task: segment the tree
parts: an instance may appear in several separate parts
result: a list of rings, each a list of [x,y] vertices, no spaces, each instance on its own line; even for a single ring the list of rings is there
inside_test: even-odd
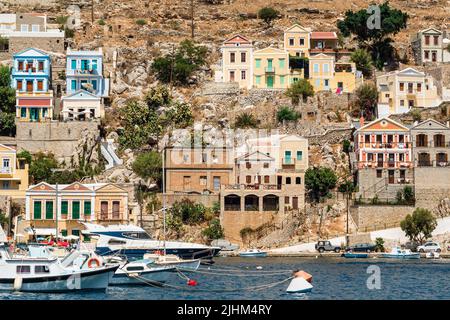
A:
[[[182,223],[187,224],[197,224],[203,222],[205,219],[206,208],[203,204],[194,202],[186,198],[182,200],[175,202],[169,210],[169,214],[174,218],[179,219]]]
[[[385,250],[384,243],[384,239],[380,237],[379,237],[375,239],[375,251],[380,252],[384,252]]]
[[[376,85],[369,83],[365,83],[356,89],[355,93],[356,97],[356,105],[358,108],[359,114],[363,116],[366,119],[372,119],[375,115],[376,111],[376,107],[378,100],[378,91]]]
[[[137,156],[135,161],[133,162],[132,167],[133,171],[140,177],[146,180],[150,179],[156,183],[159,184],[162,178],[162,157],[158,152],[154,151],[150,151],[148,152],[142,153]]]
[[[287,106],[283,106],[278,110],[277,114],[277,118],[278,122],[289,121],[296,121],[300,116],[301,115],[291,108]]]
[[[35,154],[34,158],[31,163],[29,170],[29,174],[33,183],[38,183],[42,181],[47,181],[52,174],[52,170],[57,168],[58,164],[52,153],[47,155],[41,152],[36,154]]]
[[[6,228],[5,227],[9,222],[9,220],[7,216],[2,211],[1,209],[0,212],[0,226],[2,226],[2,228]]]
[[[224,231],[220,223],[219,219],[216,218],[212,220],[211,221],[208,227],[202,231],[202,234],[210,240],[220,239],[224,237]]]
[[[431,237],[433,231],[437,225],[436,219],[429,210],[422,208],[416,208],[412,214],[413,215],[408,214],[405,218],[400,224],[401,228],[405,233],[408,238],[412,241],[423,243],[427,239]]]
[[[252,114],[245,112],[237,116],[235,123],[235,127],[238,128],[253,128],[257,127],[258,123],[258,122],[255,117]]]
[[[336,174],[330,168],[320,167],[322,168],[315,167],[306,169],[305,178],[305,185],[310,194],[312,199],[318,202],[324,197],[329,195],[329,191],[334,188],[335,188],[337,180]]]
[[[151,67],[156,76],[161,82],[168,83],[172,82],[177,85],[187,85],[190,77],[197,71],[206,64],[207,47],[199,46],[190,40],[184,40],[179,45],[176,51],[165,56],[162,56],[155,59]]]
[[[17,158],[20,159],[25,159],[25,161],[27,164],[31,164],[32,160],[32,156],[30,152],[25,150],[21,150],[18,154],[17,152]]]
[[[279,13],[278,11],[270,7],[264,7],[258,11],[258,17],[265,22],[267,27],[270,27],[272,23],[272,21],[276,19],[278,17]]]
[[[8,67],[2,65],[0,68],[0,134],[13,135],[15,134],[15,104],[16,106],[15,90],[10,86],[11,82],[10,77],[10,71]]]
[[[290,97],[292,101],[292,105],[293,104],[297,105],[299,102],[301,97],[304,103],[305,102],[306,102],[307,97],[312,96],[314,96],[314,89],[313,87],[308,80],[304,79],[300,79],[299,81],[294,82],[286,92],[286,96]]]
[[[376,7],[379,11],[379,19],[380,25],[377,27],[377,21],[376,12],[364,9],[354,12],[350,10],[346,11],[344,20],[338,21],[337,26],[344,37],[348,37],[353,34],[359,43],[359,46],[368,50],[371,54],[376,67],[380,70],[386,62],[394,61],[394,51],[392,45],[393,40],[389,37],[396,34],[407,26],[408,14],[396,9],[390,7],[389,2],[386,2]]]
[[[349,244],[349,201],[352,194],[356,191],[356,187],[352,181],[347,180],[339,185],[338,187],[338,191],[346,195],[346,205],[347,211],[346,209],[347,214],[346,221],[346,246],[350,245]]]
[[[369,77],[372,75],[372,59],[369,53],[364,49],[358,49],[352,53],[351,57],[351,61],[355,63],[356,67],[356,69],[361,71],[362,72],[364,76]]]

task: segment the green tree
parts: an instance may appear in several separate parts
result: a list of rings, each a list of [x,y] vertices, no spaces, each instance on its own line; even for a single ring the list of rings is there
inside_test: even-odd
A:
[[[140,177],[146,180],[150,179],[158,184],[162,178],[162,159],[161,154],[155,151],[150,151],[148,152],[142,153],[138,155],[132,165],[133,171]]]
[[[351,61],[355,63],[356,67],[356,69],[361,71],[362,72],[364,76],[369,77],[372,75],[372,59],[370,54],[364,49],[358,49],[352,53],[351,57]]]
[[[403,197],[406,202],[409,203],[413,202],[415,199],[414,191],[413,190],[411,186],[405,186],[403,189]]]
[[[245,112],[236,117],[235,126],[237,128],[256,128],[258,124],[258,121],[252,114]]]
[[[278,122],[289,121],[297,121],[300,116],[300,114],[291,108],[287,106],[283,106],[278,110],[277,114],[277,118]]]
[[[347,154],[349,154],[351,150],[351,144],[349,140],[345,139],[343,141],[343,152]]]
[[[32,156],[30,152],[25,150],[21,150],[18,154],[17,152],[17,158],[20,159],[25,159],[25,160],[27,164],[31,164],[32,160]]]
[[[0,68],[0,134],[9,135],[15,135],[15,104],[16,106],[15,89],[11,88],[10,71],[7,66],[2,65]]]
[[[416,208],[412,214],[413,215],[408,214],[405,218],[400,224],[401,228],[405,233],[408,238],[412,241],[423,243],[426,239],[430,238],[434,229],[436,228],[437,224],[436,218],[433,215],[429,210],[422,208]]]
[[[193,117],[190,105],[186,103],[175,102],[171,107],[167,109],[164,115],[164,119],[163,121],[167,126],[171,125],[177,128],[185,128],[193,124]]]
[[[329,191],[335,187],[337,182],[337,178],[335,172],[329,168],[321,167],[314,167],[306,169],[305,178],[305,184],[306,188],[310,194],[312,199],[316,201],[320,201],[323,198],[329,195]]]
[[[145,96],[144,100],[147,105],[151,110],[156,111],[161,107],[171,106],[172,102],[172,98],[170,93],[167,87],[165,86],[157,86],[155,87],[150,89],[150,90]]]
[[[385,243],[383,238],[379,237],[375,239],[375,251],[380,252],[384,252],[385,250],[384,243]]]
[[[356,105],[358,109],[358,113],[364,116],[365,119],[372,119],[375,115],[376,111],[376,107],[378,100],[378,91],[376,85],[369,83],[365,83],[356,89],[355,93],[356,97]]]
[[[0,226],[5,229],[5,227],[9,222],[9,220],[7,216],[2,211],[1,209],[0,212]]]
[[[267,27],[270,27],[272,23],[272,21],[276,19],[278,17],[279,13],[278,11],[273,8],[269,7],[263,7],[265,8],[261,8],[258,12],[258,17],[265,22]]]
[[[207,47],[199,46],[190,40],[184,40],[179,45],[176,51],[167,55],[156,58],[151,66],[152,70],[158,79],[164,83],[168,83],[172,82],[177,85],[184,85],[188,84],[189,78],[197,71],[206,64]]]
[[[168,211],[170,217],[176,221],[180,221],[185,224],[197,224],[205,221],[205,215],[207,210],[205,206],[200,203],[196,203],[186,198],[182,200],[175,202],[172,206]]]
[[[374,14],[368,10],[364,9],[354,12],[350,10],[346,11],[344,20],[338,21],[337,25],[343,36],[348,37],[353,34],[359,43],[359,46],[368,50],[371,54],[376,67],[380,70],[385,63],[391,62],[395,60],[392,44],[393,40],[389,37],[396,34],[407,26],[408,14],[389,6],[389,2],[385,2],[378,6],[380,13],[380,26],[375,26]]]
[[[295,82],[290,86],[286,92],[286,96],[290,97],[293,105],[294,103],[296,106],[299,102],[301,97],[304,103],[305,102],[306,102],[307,97],[312,96],[314,96],[314,89],[313,87],[307,79],[299,79],[301,80]]]
[[[202,234],[210,240],[220,239],[224,237],[224,231],[220,223],[219,219],[216,218],[212,220],[211,221],[208,227],[202,231]]]
[[[34,158],[31,163],[29,170],[29,174],[33,183],[38,183],[42,181],[47,181],[52,175],[52,170],[58,168],[58,164],[52,153],[47,155],[41,152],[36,154],[35,154]]]

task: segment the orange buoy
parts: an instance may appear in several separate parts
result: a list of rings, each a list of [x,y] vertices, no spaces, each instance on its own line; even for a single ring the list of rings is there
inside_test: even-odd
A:
[[[298,271],[294,271],[294,273],[293,275],[295,278],[300,277],[304,279],[310,283],[312,283],[312,275],[302,270]]]
[[[189,286],[196,286],[198,284],[197,281],[193,280],[194,279],[189,279],[187,283]]]

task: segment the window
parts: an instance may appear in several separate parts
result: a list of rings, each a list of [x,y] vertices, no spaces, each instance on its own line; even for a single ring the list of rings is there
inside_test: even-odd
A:
[[[269,163],[265,162],[263,165],[263,168],[269,168]]]
[[[206,153],[202,153],[202,163],[207,163],[207,154]]]
[[[326,79],[325,78],[324,83],[325,88],[329,88],[329,81],[330,80]]]
[[[16,273],[19,274],[27,274],[31,273],[31,266],[20,265],[16,267]]]
[[[314,73],[318,73],[319,71],[319,64],[315,63],[313,66],[313,71]]]
[[[97,80],[92,80],[91,82],[93,90],[97,90],[97,86],[98,88],[97,84]]]
[[[243,70],[241,72],[241,80],[245,80],[246,78],[246,72],[247,71]]]
[[[300,38],[299,40],[300,46],[303,46],[305,42],[305,39],[304,38]]]
[[[93,70],[97,70],[98,66],[97,68],[97,60],[92,60],[91,63],[91,69]]]
[[[67,215],[68,213],[68,201],[64,200],[65,201],[61,201],[61,214],[63,215]]]
[[[268,184],[269,182],[270,184],[270,176],[266,175],[264,177],[264,183]]]
[[[101,219],[103,220],[107,220],[108,218],[108,210],[109,212],[108,205],[109,207],[108,201],[101,201]]]
[[[303,160],[302,159],[302,151],[297,151],[296,155],[296,159],[299,161]]]
[[[370,143],[370,137],[372,137],[368,134],[364,136],[365,143]]]
[[[41,201],[34,201],[34,219],[41,219],[41,210],[42,205]]]
[[[77,60],[73,59],[72,61],[71,59],[71,68],[72,70],[76,70],[77,68]]]
[[[38,64],[38,69],[39,71],[43,71],[44,69],[44,61],[39,61]]]
[[[294,38],[289,38],[289,46],[294,46]]]
[[[424,57],[425,59],[429,59],[429,52],[430,51],[426,50],[424,52]]]
[[[27,116],[26,108],[21,108],[21,118],[26,118]]]
[[[279,68],[282,69],[285,67],[285,59],[279,59]]]
[[[404,106],[404,100],[400,100],[400,106]]]
[[[77,81],[76,80],[72,80],[71,83],[71,90],[74,90],[72,91],[76,90],[77,86]]]
[[[324,64],[323,67],[323,71],[324,73],[328,73],[329,71],[329,64]]]
[[[38,91],[42,91],[44,90],[43,85],[43,80],[38,80],[37,83],[37,87]]]
[[[291,177],[286,177],[286,184],[291,184]]]
[[[218,191],[219,189],[220,191],[220,177],[218,176],[214,176],[213,179],[213,184],[214,190]]]
[[[23,71],[24,67],[24,65],[23,61],[18,61],[18,70]]]
[[[207,184],[207,176],[200,176],[200,185],[206,186]]]
[[[32,25],[32,32],[39,32],[40,30],[40,26],[38,25]]]
[[[18,91],[22,91],[23,87],[23,85],[22,80],[17,80],[17,89]]]
[[[301,184],[301,177],[296,177],[296,182],[294,183],[298,184]]]
[[[46,219],[53,219],[53,201],[46,201]]]
[[[27,24],[22,24],[21,27],[21,32],[28,32],[29,28]]]
[[[250,184],[252,180],[250,175],[247,175],[246,178],[246,183],[249,184]]]
[[[36,266],[35,266],[34,270],[35,274],[51,273],[50,272],[50,271],[48,267],[49,266],[45,266],[40,265]]]
[[[435,36],[433,37],[434,39],[434,45],[438,45],[439,41],[439,36]]]
[[[260,68],[261,66],[261,59],[255,59],[255,64],[256,68]]]
[[[408,106],[409,108],[413,108],[414,106],[414,100],[408,100]]]
[[[378,178],[382,178],[382,170],[376,170],[377,179]]]
[[[112,218],[117,220],[120,219],[120,201],[113,201],[112,206],[113,204],[112,213]]]
[[[425,44],[428,45],[430,44],[430,36],[429,35],[425,35]]]
[[[9,188],[10,190],[10,181],[2,181],[2,189],[8,190]]]
[[[408,83],[408,93],[413,93],[413,83]]]
[[[80,201],[73,201],[72,204],[72,219],[77,220],[80,218]]]
[[[10,166],[10,159],[6,158],[4,158],[3,161],[3,168],[9,168]]]
[[[255,81],[258,86],[261,82],[261,76],[256,76]]]
[[[84,215],[90,215],[91,213],[91,201],[86,201],[85,199],[84,204],[84,211],[83,209]]]
[[[417,83],[417,92],[421,92],[422,90],[421,91],[422,86],[421,83]]]
[[[244,63],[246,62],[246,53],[245,52],[241,52],[241,62]]]
[[[400,82],[399,86],[399,90],[402,91],[404,91],[404,83],[402,82]]]
[[[84,59],[82,60],[81,61],[81,70],[88,70],[89,68],[89,61],[85,59]]]
[[[285,196],[285,204],[290,204],[290,200],[289,196]]]
[[[316,79],[315,82],[316,89],[317,88],[321,87],[320,86],[320,79]]]
[[[291,164],[291,151],[287,150],[285,152],[285,156],[284,163],[287,164]]]
[[[229,76],[231,82],[234,82],[235,80],[235,71],[230,71]]]
[[[250,169],[252,166],[250,162],[248,161],[246,161],[246,169]]]
[[[230,61],[231,63],[235,63],[235,54],[236,53],[232,52],[230,54]]]
[[[79,236],[80,236],[80,230],[74,229],[72,231],[72,235]]]
[[[280,85],[284,85],[285,81],[285,76],[283,75],[279,77],[280,79]]]

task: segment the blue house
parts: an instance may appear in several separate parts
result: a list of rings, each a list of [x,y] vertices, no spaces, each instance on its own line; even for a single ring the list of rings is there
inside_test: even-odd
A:
[[[69,48],[67,49],[66,72],[66,94],[69,95],[78,91],[79,90],[85,90],[90,92],[99,97],[109,97],[109,79],[105,79],[103,75],[103,53],[101,48],[97,51],[73,51]]]
[[[13,55],[13,67],[11,71],[11,86],[16,89],[16,117],[21,121],[42,121],[52,119],[53,115],[53,92],[51,89],[51,59],[49,55],[39,49],[29,48]]]

